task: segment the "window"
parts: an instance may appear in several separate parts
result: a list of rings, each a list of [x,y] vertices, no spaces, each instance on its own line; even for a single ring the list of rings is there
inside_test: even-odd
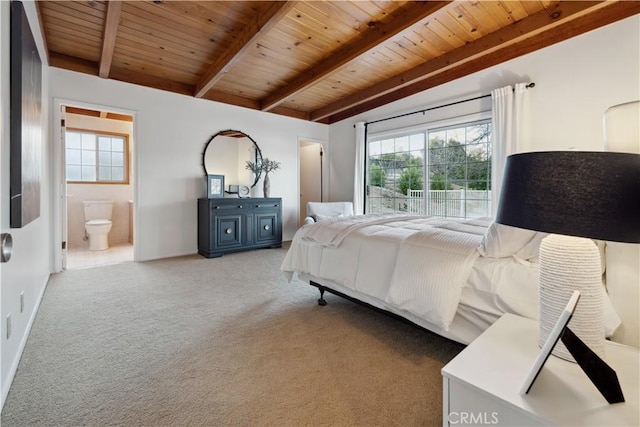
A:
[[[380,138],[372,137],[368,143],[366,213],[403,212],[424,215],[461,218],[491,216],[491,120],[487,119],[452,126],[427,128]]]
[[[67,182],[80,183],[84,182],[95,183],[107,183],[128,184],[129,180],[128,167],[128,139],[126,135],[100,133],[75,129],[66,131],[65,138],[66,166],[66,176]]]

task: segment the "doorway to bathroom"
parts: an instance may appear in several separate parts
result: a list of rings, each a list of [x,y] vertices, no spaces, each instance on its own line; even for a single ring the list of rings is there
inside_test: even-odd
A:
[[[133,166],[134,116],[97,106],[62,104],[60,109],[61,119],[62,163],[63,199],[61,227],[62,249],[61,259],[62,269],[88,268],[134,260],[134,182],[135,172]]]

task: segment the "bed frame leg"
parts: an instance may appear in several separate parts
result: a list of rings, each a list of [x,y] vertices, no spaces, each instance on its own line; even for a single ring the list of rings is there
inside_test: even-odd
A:
[[[323,297],[325,290],[321,288],[319,288],[320,294],[320,298],[318,299],[318,303],[320,306],[324,306],[328,304],[327,303],[326,301]]]

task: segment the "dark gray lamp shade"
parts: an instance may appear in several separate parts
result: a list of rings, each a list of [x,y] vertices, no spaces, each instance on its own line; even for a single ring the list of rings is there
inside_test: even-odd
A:
[[[547,151],[515,154],[507,157],[496,220],[500,224],[551,233],[619,242],[640,243],[640,155],[629,153],[572,151]]]

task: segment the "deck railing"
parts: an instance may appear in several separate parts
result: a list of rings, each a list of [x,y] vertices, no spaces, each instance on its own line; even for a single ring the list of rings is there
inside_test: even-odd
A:
[[[406,204],[408,213],[423,215],[450,217],[482,217],[491,215],[491,192],[479,190],[467,190],[463,189],[455,190],[428,190],[425,195],[425,190],[416,190],[408,189]]]

